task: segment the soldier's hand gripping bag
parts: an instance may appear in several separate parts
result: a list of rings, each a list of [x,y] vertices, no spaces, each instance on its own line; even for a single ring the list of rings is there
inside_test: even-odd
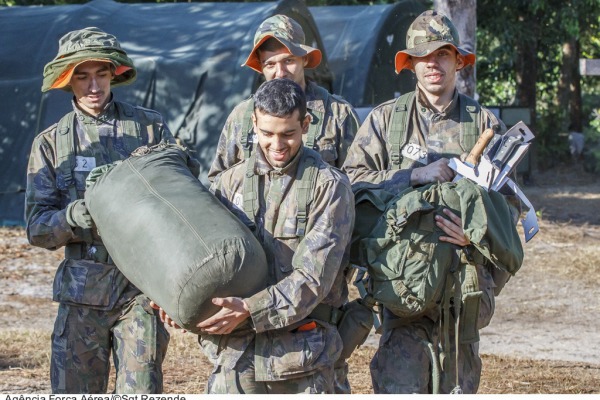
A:
[[[247,297],[266,287],[267,261],[261,245],[246,226],[241,222],[206,189],[197,178],[197,162],[180,146],[163,143],[150,148],[144,147],[138,149],[127,159],[114,165],[100,167],[90,174],[85,195],[86,204],[107,249],[115,264],[128,279],[166,312],[182,328],[198,333],[196,324],[214,314],[219,308],[211,303],[211,298],[232,296]]]

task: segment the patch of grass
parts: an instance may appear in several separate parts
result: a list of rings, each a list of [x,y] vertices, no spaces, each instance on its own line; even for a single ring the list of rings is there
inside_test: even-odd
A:
[[[560,361],[542,361],[487,355],[483,355],[483,371],[479,390],[479,394],[600,394],[600,366]],[[49,368],[50,340],[49,333],[32,330],[5,330],[0,332],[0,392],[9,393],[49,393]],[[164,385],[165,393],[203,393],[207,379],[211,372],[212,366],[201,352],[195,335],[171,330],[172,335],[168,353],[164,365]],[[369,363],[375,351],[374,347],[360,347],[349,360],[349,378],[354,394],[372,394],[372,385],[369,370]],[[109,392],[114,389],[114,375],[109,382]]]

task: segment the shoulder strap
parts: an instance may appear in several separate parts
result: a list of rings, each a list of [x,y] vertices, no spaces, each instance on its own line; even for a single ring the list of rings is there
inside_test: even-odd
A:
[[[121,126],[123,133],[123,138],[125,146],[128,152],[131,153],[143,143],[141,136],[141,129],[137,114],[137,111],[131,104],[115,101],[115,105],[117,110],[118,122]],[[149,124],[147,129],[151,130],[153,129],[151,124]]]
[[[391,169],[399,169],[402,162],[402,156],[401,149],[406,144],[407,138],[408,121],[414,104],[414,98],[415,92],[413,91],[405,94],[399,97],[394,104],[394,108],[390,119],[389,138],[391,149],[390,157]]]
[[[69,196],[71,201],[79,199],[78,193],[73,175],[73,171],[76,167],[75,134],[75,111],[71,112],[62,117],[57,126],[56,140],[58,169],[63,176],[69,192]],[[82,243],[70,243],[65,248],[65,257],[68,253],[77,254],[81,254]],[[81,229],[83,239],[87,243],[93,243],[92,233],[90,229]]]
[[[297,214],[296,235],[302,237],[305,235],[308,215],[307,211],[309,202],[310,202],[318,170],[317,164],[317,160],[314,154],[310,151],[305,151],[299,165],[296,178],[298,187],[296,192],[298,209]]]
[[[298,205],[296,231],[297,236],[301,237],[305,235],[308,215],[307,209],[311,199],[310,195],[312,193],[318,171],[317,162],[315,155],[305,151],[298,167],[296,178],[298,187],[296,193],[296,200]],[[246,169],[246,174],[244,182],[243,197],[243,206],[244,212],[250,221],[250,229],[254,231],[256,229],[255,220],[259,208],[258,199],[258,176],[254,173],[255,156],[254,154],[247,160]]]
[[[58,123],[56,136],[58,169],[62,174],[69,191],[69,195],[72,201],[78,198],[73,172],[76,166],[75,155],[75,141],[74,143],[75,128],[74,124],[75,112],[71,111],[60,119]]]
[[[317,85],[313,85],[315,90],[317,98],[322,100],[324,104],[324,113],[316,110],[308,110],[312,117],[306,139],[305,146],[311,149],[315,149],[316,140],[320,135],[323,130],[325,117],[326,117],[328,108],[329,108],[331,103],[330,96],[331,96],[327,90]]]
[[[466,151],[470,150],[476,143],[480,133],[479,130],[479,116],[481,108],[475,100],[463,94],[459,94],[460,120],[461,129],[460,138],[460,143],[463,149]]]
[[[252,97],[250,97],[247,108],[244,113],[243,119],[243,123],[240,138],[241,143],[244,155],[244,159],[249,159],[253,149],[253,142],[252,138],[253,134],[252,118],[251,117],[254,110],[254,101]]]
[[[243,209],[250,222],[249,228],[255,233],[256,228],[255,218],[258,212],[259,205],[258,202],[258,177],[255,173],[254,168],[256,157],[254,153],[248,158],[246,158],[246,173],[244,181],[243,196]]]

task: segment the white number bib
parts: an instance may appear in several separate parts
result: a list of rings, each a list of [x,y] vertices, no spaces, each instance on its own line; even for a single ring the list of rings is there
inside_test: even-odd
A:
[[[419,144],[410,143],[403,147],[402,152],[402,156],[418,162],[424,165],[428,165],[428,154],[427,149],[423,149]]]
[[[96,161],[94,157],[90,157],[76,156],[76,165],[74,169],[74,171],[83,172],[88,172],[95,168],[96,166]]]
[[[233,201],[232,202],[234,207],[239,210],[241,211],[245,211],[244,210],[243,206],[244,204],[243,194],[239,193],[235,193],[233,197]]]

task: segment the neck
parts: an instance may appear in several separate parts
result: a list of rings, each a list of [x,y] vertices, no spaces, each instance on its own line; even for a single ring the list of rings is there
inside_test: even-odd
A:
[[[420,92],[424,94],[432,108],[436,110],[437,112],[441,112],[449,105],[452,100],[454,96],[454,88],[443,93],[439,94],[432,93],[427,91],[419,85]]]

